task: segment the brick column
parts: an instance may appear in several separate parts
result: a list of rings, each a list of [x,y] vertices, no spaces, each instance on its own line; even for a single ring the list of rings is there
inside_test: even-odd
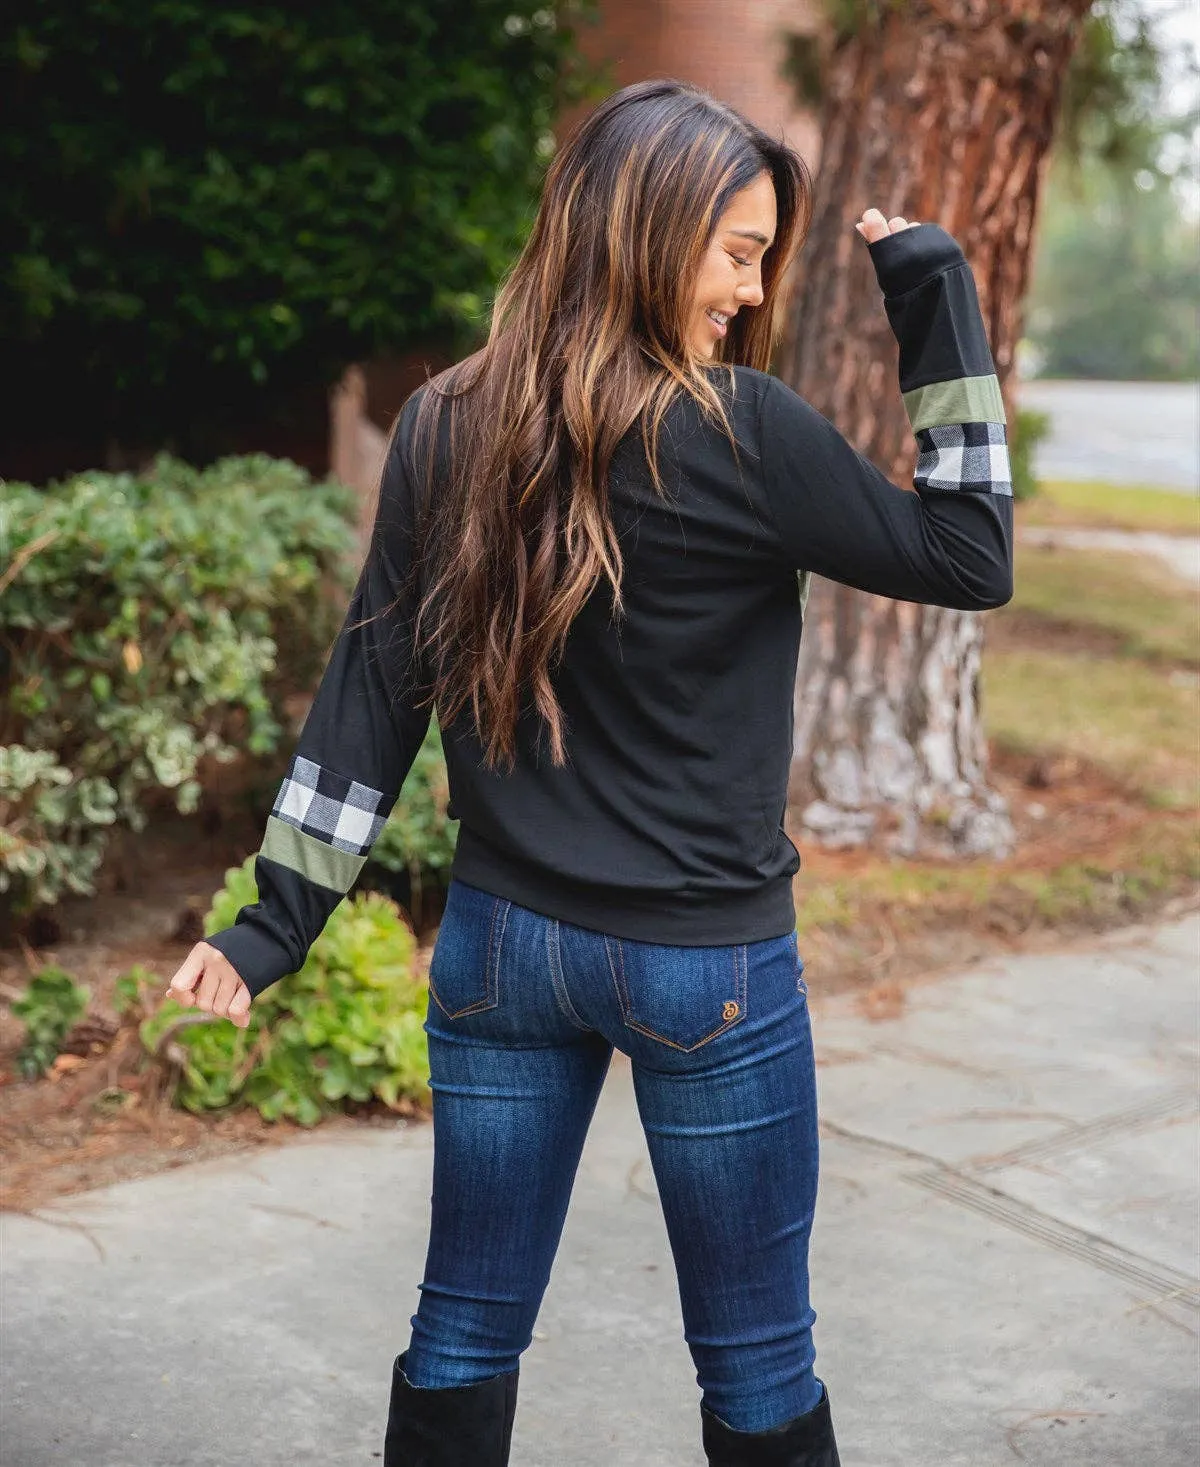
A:
[[[580,27],[581,50],[590,62],[611,61],[613,89],[654,77],[673,77],[695,83],[743,113],[763,129],[795,146],[815,170],[819,141],[814,116],[795,100],[791,83],[782,73],[788,31],[811,33],[819,22],[819,0],[742,0],[738,5],[719,0],[600,0],[598,25]],[[564,110],[560,127],[565,134],[586,112],[587,107]]]

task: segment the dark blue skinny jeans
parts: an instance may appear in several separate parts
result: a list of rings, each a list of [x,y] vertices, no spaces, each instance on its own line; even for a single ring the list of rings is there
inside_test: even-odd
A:
[[[815,1074],[806,986],[795,933],[733,946],[678,947],[613,937],[546,916],[455,880],[434,949],[427,1023],[433,1100],[434,1154],[431,1235],[405,1372],[417,1388],[459,1386],[511,1371],[529,1344],[557,1249],[584,1140],[615,1045],[630,1057],[638,1104],[676,1267],[684,1329],[705,1406],[737,1431],[764,1431],[812,1409],[823,1390],[815,1372],[807,1257],[819,1174]]]

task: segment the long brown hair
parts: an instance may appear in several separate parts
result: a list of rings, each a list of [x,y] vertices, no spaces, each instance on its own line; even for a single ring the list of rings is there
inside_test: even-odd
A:
[[[514,763],[516,726],[529,698],[545,723],[554,765],[566,763],[563,714],[551,682],[573,620],[603,576],[612,588],[614,616],[621,614],[622,555],[608,508],[607,471],[617,444],[638,419],[655,490],[664,493],[657,462],[658,427],[678,392],[690,393],[707,419],[719,418],[737,456],[736,439],[707,367],[740,363],[766,371],[781,327],[780,290],[811,220],[812,180],[800,155],[700,89],[676,79],[637,82],[612,94],[585,118],[552,158],[530,238],[497,290],[487,341],[478,351],[426,382],[410,436],[408,469],[414,486],[423,481],[422,580],[413,641],[444,729],[469,700],[488,768]],[[766,169],[775,183],[776,239],[762,261],[762,303],[735,315],[712,360],[699,360],[689,342],[696,276],[717,223],[735,195]]]

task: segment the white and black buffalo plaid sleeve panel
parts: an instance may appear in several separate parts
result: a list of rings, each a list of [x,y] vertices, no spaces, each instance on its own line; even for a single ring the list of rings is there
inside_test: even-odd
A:
[[[412,620],[414,612],[412,496],[401,449],[414,398],[407,404],[388,456],[370,545],[343,623],[276,797],[255,862],[258,901],[241,909],[232,926],[205,939],[225,955],[254,996],[285,975],[298,971],[333,910],[354,884],[396,801],[429,725],[431,708],[416,706],[426,683],[412,654]]]
[[[799,571],[816,573],[866,592],[931,605],[976,611],[1005,604],[1012,596],[1013,498],[1003,403],[971,269],[955,239],[937,225],[919,225],[869,245],[890,325],[899,345],[899,386],[916,442],[915,494],[894,484],[813,407],[778,379],[768,381],[761,402],[762,472],[768,497],[784,547]]]

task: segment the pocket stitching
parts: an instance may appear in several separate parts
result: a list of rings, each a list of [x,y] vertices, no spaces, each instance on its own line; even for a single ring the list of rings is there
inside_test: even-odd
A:
[[[613,962],[609,936],[605,935],[605,943],[610,969],[617,985],[622,1011],[622,1018],[627,1027],[682,1053],[690,1053],[710,1042],[724,1032],[742,1022],[746,1015],[746,997],[748,989],[748,956],[745,944],[735,945],[733,953],[735,993],[738,1004],[738,1013],[692,1045],[686,1046],[658,1033],[630,1016],[631,1004],[625,977],[623,944],[619,938],[611,939],[616,944],[620,974]]]
[[[503,915],[500,922],[500,930],[495,939],[494,954],[489,950],[488,981],[487,997],[490,1001],[489,1006],[493,1006],[498,1002],[499,972],[501,953],[508,919],[511,909],[511,902],[504,899],[497,899],[497,910],[493,912],[492,928],[494,932],[496,918],[499,907],[503,905]]]
[[[488,954],[485,964],[485,993],[482,998],[456,1011],[450,1012],[438,994],[431,978],[427,980],[430,991],[445,1015],[452,1019],[471,1015],[496,1006],[498,1002],[498,980],[499,958],[511,902],[497,897],[494,902],[489,932]],[[499,939],[495,939],[496,919],[502,905],[505,909]]]
[[[546,932],[547,956],[552,988],[559,1007],[568,1021],[581,1030],[587,1031],[588,1027],[579,1016],[571,1000],[566,986],[562,963],[560,922],[556,919],[551,919],[547,924]]]

